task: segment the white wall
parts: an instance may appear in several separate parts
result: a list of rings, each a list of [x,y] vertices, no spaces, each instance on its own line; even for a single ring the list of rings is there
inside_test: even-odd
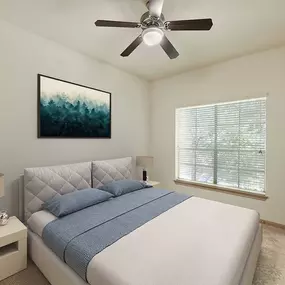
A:
[[[151,87],[151,152],[155,159],[155,170],[152,178],[161,181],[163,186],[192,194],[201,197],[255,209],[259,211],[263,219],[285,224],[285,153],[284,149],[285,145],[285,47],[236,59],[224,63],[154,82]],[[269,198],[266,202],[190,187],[177,186],[173,182],[175,174],[175,107],[189,106],[222,102],[265,96],[268,92],[267,119],[267,192]]]
[[[17,179],[23,172],[23,168],[30,167],[61,164],[118,157],[142,155],[147,154],[149,142],[149,103],[148,99],[149,87],[148,83],[118,70],[106,64],[98,62],[55,43],[22,30],[0,20],[0,37],[1,41],[0,48],[0,172],[5,173],[6,195],[0,202],[0,208],[7,208],[12,215],[18,214],[18,194]],[[37,76],[38,72],[47,75],[112,92],[112,139],[37,139]]]

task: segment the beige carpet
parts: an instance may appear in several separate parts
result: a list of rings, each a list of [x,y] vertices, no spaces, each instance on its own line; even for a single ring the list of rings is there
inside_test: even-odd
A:
[[[285,285],[285,231],[283,230],[268,226],[263,226],[263,240],[262,249],[259,260],[253,284],[256,285]]]
[[[259,260],[257,269],[254,280],[254,285],[285,285],[285,232],[284,230],[273,228],[275,227],[264,226],[263,244],[261,254]],[[30,260],[27,269],[11,277],[6,279],[0,283],[0,285],[49,285],[48,281],[44,277],[34,264]]]

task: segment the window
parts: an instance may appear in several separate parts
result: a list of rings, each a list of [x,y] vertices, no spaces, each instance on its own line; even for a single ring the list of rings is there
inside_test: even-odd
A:
[[[227,187],[260,192],[265,192],[265,168],[266,146],[266,98],[250,100],[228,103],[194,107],[181,108],[176,110],[176,176],[178,180],[189,181],[212,184]]]

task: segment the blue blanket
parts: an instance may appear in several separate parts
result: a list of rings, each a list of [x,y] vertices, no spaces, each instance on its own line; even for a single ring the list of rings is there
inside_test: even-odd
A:
[[[43,241],[53,252],[73,269],[82,278],[86,281],[87,266],[94,256],[124,236],[171,208],[189,198],[189,196],[172,192],[166,190],[149,188],[133,192],[84,209],[59,219],[53,221],[46,225],[43,231]]]

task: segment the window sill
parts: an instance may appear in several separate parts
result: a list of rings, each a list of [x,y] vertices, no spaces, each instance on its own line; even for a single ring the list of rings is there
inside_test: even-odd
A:
[[[269,197],[264,193],[259,193],[251,191],[241,190],[236,188],[226,187],[218,185],[209,184],[200,182],[189,181],[185,180],[178,179],[174,180],[175,184],[191,187],[190,186],[201,188],[203,188],[207,190],[225,193],[249,198],[256,199],[264,201],[268,199]]]

